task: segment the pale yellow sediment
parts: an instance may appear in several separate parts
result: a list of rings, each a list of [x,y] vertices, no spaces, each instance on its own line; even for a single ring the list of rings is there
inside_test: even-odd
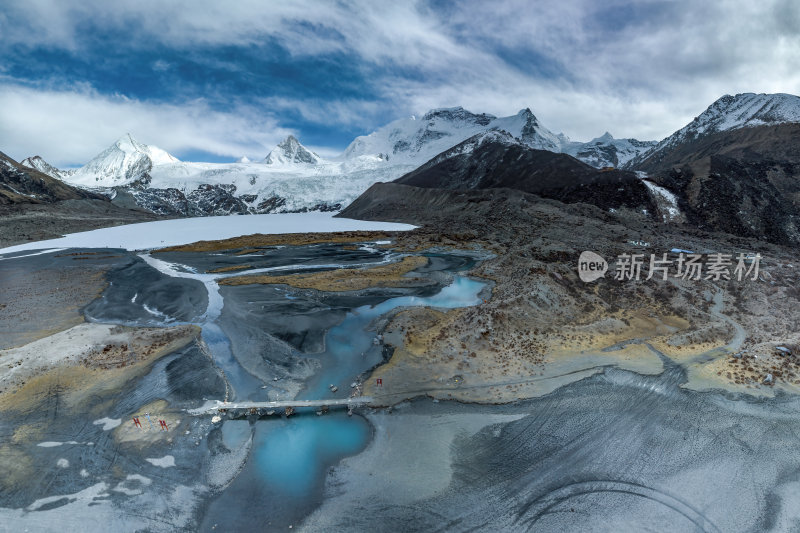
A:
[[[524,321],[502,333],[495,331],[488,333],[484,342],[468,338],[462,346],[452,335],[464,310],[443,311],[412,309],[397,314],[385,329],[385,341],[396,347],[390,360],[376,369],[364,385],[364,393],[388,404],[424,394],[436,398],[485,403],[501,403],[548,394],[559,387],[602,371],[606,367],[614,367],[648,375],[663,372],[663,364],[659,356],[644,343],[653,338],[675,333],[688,324],[674,316],[630,315],[623,321],[613,316],[599,317],[596,321],[564,328],[555,333],[522,333]],[[602,349],[633,339],[641,340],[607,351]],[[382,386],[377,385],[377,379],[382,379]]]
[[[118,427],[113,430],[113,436],[116,442],[133,444],[137,446],[145,446],[162,441],[169,441],[184,433],[183,425],[185,414],[175,409],[170,408],[167,402],[163,400],[156,400],[140,407],[129,415]],[[158,420],[163,420],[167,423],[168,429],[163,431]],[[134,416],[138,417],[142,427],[137,427],[133,421]],[[150,422],[146,418],[145,413],[150,413]]]
[[[199,337],[200,328],[190,325],[171,328],[131,328],[87,323],[19,348],[0,352],[0,411],[26,412],[40,407],[50,400],[54,391],[58,391],[60,408],[92,410],[98,403],[98,399],[110,394],[131,380],[144,374],[157,359],[185,346]]]
[[[0,444],[0,468],[4,474],[0,476],[0,487],[7,490],[11,490],[25,484],[29,480],[33,470],[33,459],[19,445],[10,444]]]

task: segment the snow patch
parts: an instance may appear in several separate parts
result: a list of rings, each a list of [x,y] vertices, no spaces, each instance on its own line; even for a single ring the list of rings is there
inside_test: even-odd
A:
[[[53,248],[45,250],[29,254],[21,255],[16,255],[8,257],[0,257],[0,261],[10,259],[24,258],[51,253],[54,253],[66,250],[66,248]]]
[[[132,483],[136,486],[141,487],[148,486],[152,483],[151,479],[139,474],[131,474],[126,477],[126,480],[119,483],[111,490],[130,496],[135,496],[143,493],[142,492],[141,488],[131,488],[125,485]]]
[[[57,495],[43,498],[36,500],[26,508],[29,511],[35,511],[46,505],[53,503],[66,498],[72,502],[79,501],[93,500],[99,498],[107,496],[106,492],[108,487],[106,484],[102,482],[75,493],[64,495]]]
[[[62,446],[63,445],[77,445],[82,444],[76,441],[57,442],[56,441],[47,441],[36,444],[37,446],[46,448]]]
[[[640,171],[636,171],[637,176],[645,185],[649,190],[662,216],[664,222],[676,221],[683,216],[678,206],[678,199],[676,195],[670,191],[647,180],[647,173]]]
[[[93,421],[93,425],[102,425],[103,431],[108,431],[117,427],[122,423],[121,419],[104,418]]]
[[[158,318],[164,319],[166,321],[171,321],[171,317],[157,310],[150,307],[146,304],[143,304],[143,308],[149,313],[154,316]]]
[[[163,468],[175,467],[175,457],[171,455],[167,455],[161,458],[146,458],[145,460],[150,463],[156,466]]]

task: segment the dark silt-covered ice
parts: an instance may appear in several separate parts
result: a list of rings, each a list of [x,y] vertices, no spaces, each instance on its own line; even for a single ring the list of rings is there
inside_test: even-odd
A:
[[[208,399],[345,398],[363,374],[390,355],[374,339],[382,319],[406,305],[429,305],[443,309],[473,304],[487,285],[457,274],[475,264],[475,256],[431,253],[414,275],[429,277],[431,283],[399,289],[385,288],[336,293],[274,285],[218,286],[210,270],[244,263],[253,259],[201,253],[146,255],[124,254],[109,263],[106,288],[84,310],[87,319],[105,323],[158,327],[191,322],[203,329],[200,339],[161,358],[148,371],[112,393],[97,392],[91,413],[67,415],[57,387],[47,407],[36,413],[12,413],[0,421],[0,434],[7,443],[21,424],[47,428],[24,449],[39,461],[29,483],[0,496],[0,517],[35,526],[88,516],[86,531],[103,530],[103,523],[120,530],[137,530],[142,507],[149,513],[145,531],[201,530],[399,531],[657,531],[748,532],[797,530],[800,523],[800,455],[794,450],[800,430],[800,403],[792,395],[761,399],[715,391],[697,392],[683,388],[687,374],[665,358],[662,374],[649,377],[610,368],[539,398],[503,405],[475,405],[418,398],[387,409],[361,409],[352,415],[334,410],[322,416],[307,408],[290,417],[256,415],[237,420],[187,416],[169,440],[143,445],[117,442],[105,423],[125,423],[144,406],[163,402],[181,414]],[[286,266],[289,272],[330,268],[340,254],[343,265],[383,262],[388,252],[373,247],[312,246],[268,249],[244,270]]]
[[[680,373],[667,371],[662,376],[644,377],[621,370],[611,370],[565,387],[543,398],[495,408],[413,402],[391,416],[378,414],[367,417],[376,425],[376,434],[391,434],[391,442],[437,441],[435,446],[420,445],[419,454],[391,454],[399,447],[390,445],[388,450],[349,458],[330,476],[326,493],[330,498],[307,522],[309,530],[391,531],[400,523],[406,531],[463,531],[486,530],[521,531],[792,531],[800,527],[800,458],[793,445],[800,430],[797,398],[755,400],[682,390]],[[407,502],[404,486],[410,484],[423,495],[427,484],[441,487],[434,494]],[[423,455],[436,455],[437,447],[445,449],[444,464],[430,465]],[[380,476],[385,489],[368,497],[366,487],[375,486],[372,476]],[[440,428],[453,424],[449,433],[432,426],[432,417]],[[492,420],[502,414],[512,417],[511,422]],[[383,474],[376,470],[384,460],[386,467]]]
[[[107,277],[110,286],[101,297],[87,306],[85,310],[86,316],[95,320],[146,325],[168,322],[192,322],[202,315],[208,305],[208,296],[201,282],[190,279],[170,277],[153,269],[138,257],[132,256],[125,263],[110,271]]]
[[[289,267],[288,271],[330,267],[334,265],[348,266],[383,261],[387,254],[373,245],[350,245],[321,243],[304,246],[272,246],[227,250],[216,252],[164,252],[157,255],[168,262],[184,265],[199,272],[236,267],[247,266],[248,270],[261,269],[280,269]]]

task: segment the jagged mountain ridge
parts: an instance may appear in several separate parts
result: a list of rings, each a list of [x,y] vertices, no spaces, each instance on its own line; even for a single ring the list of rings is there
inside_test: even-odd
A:
[[[657,145],[658,141],[640,141],[634,138],[616,139],[607,131],[605,134],[586,143],[576,142],[571,142],[566,138],[562,143],[562,151],[596,168],[613,167],[618,168],[626,166],[628,162]]]
[[[800,144],[800,123],[783,123],[772,125],[755,126],[717,132],[678,144],[642,163],[641,168],[649,174],[649,179],[673,192],[679,198],[679,206],[690,224],[696,227],[758,238],[781,244],[800,244]]]
[[[572,142],[562,134],[555,135],[543,126],[528,108],[512,116],[499,118],[484,113],[476,114],[459,107],[432,110],[421,117],[395,121],[368,135],[356,138],[338,158],[324,159],[305,147],[293,135],[279,143],[262,162],[252,163],[245,159],[229,164],[180,162],[162,150],[139,143],[127,135],[75,173],[45,169],[71,184],[100,168],[100,173],[78,184],[103,191],[117,201],[140,206],[160,214],[187,215],[335,210],[347,205],[374,182],[394,180],[469,139],[488,132],[503,132],[525,146],[569,154],[595,167],[622,167],[652,171],[674,146],[686,146],[686,139],[704,138],[718,130],[753,128],[758,124],[791,121],[800,116],[794,95],[745,95],[722,97],[691,123],[661,142],[615,139],[608,133],[585,143]],[[675,193],[667,182],[655,175],[652,180]]]
[[[780,244],[800,245],[800,119],[800,98],[792,95],[744,93],[720,98],[691,122],[664,140],[639,160],[631,163],[649,174],[649,179],[675,194],[688,223],[698,228],[757,238]]]
[[[524,109],[515,115],[498,118],[492,115],[472,113],[460,107],[431,110],[420,119],[412,118],[395,121],[369,135],[355,139],[339,157],[326,160],[302,145],[296,137],[290,136],[276,146],[263,161],[254,163],[245,157],[231,164],[181,162],[163,150],[139,142],[130,135],[126,135],[77,171],[62,171],[36,162],[50,174],[72,184],[102,191],[128,207],[136,205],[160,214],[181,216],[211,214],[276,212],[312,210],[334,210],[348,204],[375,181],[390,181],[406,173],[437,154],[479,133],[490,131],[505,131],[530,147],[558,152],[568,139],[543,127],[530,109]],[[604,159],[596,165],[609,166]]]
[[[414,117],[394,121],[368,135],[357,137],[347,148],[342,157],[347,159],[370,154],[378,154],[388,160],[397,159],[408,162],[423,162],[473,136],[489,130],[503,130],[520,139],[520,141],[534,148],[556,151],[560,151],[561,139],[541,124],[529,108],[523,109],[515,115],[499,118],[486,113],[476,114],[466,110],[462,107],[433,109],[418,119]]]
[[[0,153],[0,204],[32,204],[51,203],[66,200],[93,199],[100,199],[100,196],[68,185],[59,180],[30,167],[22,165],[1,152]]]
[[[442,153],[394,182],[417,187],[460,190],[510,188],[569,203],[581,202],[593,204],[605,210],[627,207],[646,212],[656,212],[656,206],[647,188],[634,172],[615,170],[601,171],[566,154],[532,148],[506,132],[485,132],[477,135]]]
[[[75,173],[51,171],[67,182],[103,191],[125,207],[139,206],[160,214],[184,216],[210,214],[284,212],[312,210],[336,210],[349,203],[376,181],[391,181],[411,170],[427,159],[477,133],[488,131],[511,131],[520,141],[533,146],[557,150],[561,140],[541,125],[530,110],[526,109],[511,117],[498,118],[484,114],[474,114],[461,108],[436,109],[424,115],[422,120],[408,119],[394,122],[368,136],[356,139],[341,156],[327,161],[301,144],[294,136],[290,136],[276,146],[262,162],[252,163],[245,159],[229,164],[180,162],[165,151],[143,144],[128,134]]]
[[[692,142],[717,133],[739,129],[773,124],[800,123],[800,97],[783,93],[769,94],[741,93],[734,96],[726,95],[715,101],[702,113],[685,126],[661,141],[652,148],[629,161],[625,168],[637,169],[656,164],[668,153],[683,144]]]
[[[317,210],[336,210],[356,197],[377,179],[393,179],[411,168],[403,165],[382,165],[379,157],[363,156],[344,161],[325,161],[291,136],[276,146],[263,162],[251,162],[245,158],[236,163],[204,163],[182,162],[161,149],[141,143],[127,134],[76,172],[60,171],[49,165],[48,171],[65,182],[105,194],[124,207],[139,207],[164,215],[193,216]]]
[[[63,181],[67,178],[75,173],[75,170],[61,170],[51,165],[40,156],[36,155],[36,156],[26,158],[20,162],[21,165],[26,167],[31,168],[51,177],[59,179]]]

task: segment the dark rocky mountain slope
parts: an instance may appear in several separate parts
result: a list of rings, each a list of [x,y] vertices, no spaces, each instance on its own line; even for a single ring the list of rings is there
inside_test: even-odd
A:
[[[720,132],[683,142],[653,154],[638,164],[638,169],[647,172],[651,180],[675,193],[688,222],[697,227],[763,239],[771,242],[796,245],[800,243],[800,124],[789,123],[751,127]]]
[[[607,210],[623,207],[645,209],[649,212],[655,212],[655,205],[646,187],[634,172],[613,169],[604,171],[590,166],[568,155],[530,148],[503,132],[491,132],[475,136],[435,157],[415,170],[399,178],[396,183],[426,188],[457,189],[486,189],[507,188],[520,190],[567,203],[589,203]]]
[[[6,205],[13,204],[31,204],[50,203],[65,200],[90,199],[103,199],[99,195],[73,187],[35,169],[23,166],[0,151],[0,204]]]
[[[110,226],[153,220],[161,217],[139,209],[128,209],[112,204],[106,197],[74,187],[34,169],[22,165],[0,152],[0,248],[30,241],[56,238],[65,234]]]

